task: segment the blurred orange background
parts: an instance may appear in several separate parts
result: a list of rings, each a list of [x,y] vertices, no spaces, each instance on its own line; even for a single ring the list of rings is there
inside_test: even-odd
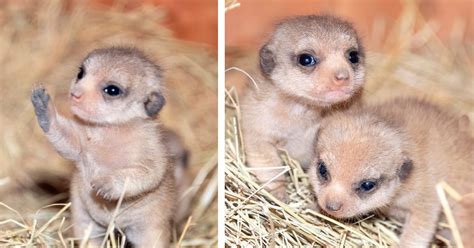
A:
[[[473,42],[474,28],[474,0],[421,0],[415,1],[393,0],[319,0],[315,1],[299,0],[288,1],[280,0],[273,1],[255,0],[240,0],[241,6],[226,13],[226,46],[253,48],[260,45],[265,40],[275,23],[287,16],[311,14],[334,14],[344,17],[354,24],[371,50],[376,50],[383,44],[370,44],[374,37],[365,37],[371,34],[385,35],[379,30],[391,30],[403,10],[404,4],[413,3],[417,8],[418,14],[422,16],[424,20],[430,23],[440,39],[447,42],[452,35],[459,35],[460,31],[465,41]],[[375,29],[380,32],[373,32]]]
[[[215,52],[217,48],[217,18],[218,14],[217,7],[218,0],[149,0],[129,1],[107,0],[88,0],[88,3],[100,7],[107,7],[119,3],[123,3],[129,8],[134,8],[142,4],[153,4],[163,8],[167,14],[164,24],[173,31],[175,37],[193,42],[209,45]]]

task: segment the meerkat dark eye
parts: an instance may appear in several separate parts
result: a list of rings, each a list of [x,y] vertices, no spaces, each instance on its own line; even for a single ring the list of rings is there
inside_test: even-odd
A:
[[[85,71],[83,66],[82,65],[79,69],[79,71],[77,75],[77,80],[81,80],[84,76],[85,75]]]
[[[357,64],[359,61],[359,53],[356,51],[350,51],[348,54],[348,60],[353,64]]]
[[[325,164],[324,161],[320,160],[319,160],[317,164],[318,168],[317,167],[318,171],[320,178],[321,178],[325,181],[327,181],[329,178],[329,173]]]
[[[122,90],[117,86],[113,85],[110,85],[106,86],[103,90],[103,92],[110,96],[114,97],[119,95],[122,94]]]
[[[309,54],[300,54],[298,58],[298,63],[303,66],[308,67],[314,66],[318,62],[316,58],[313,55]]]
[[[366,180],[367,181],[362,181],[360,184],[359,188],[361,192],[369,192],[373,190],[375,188],[376,184],[374,181],[370,181]]]

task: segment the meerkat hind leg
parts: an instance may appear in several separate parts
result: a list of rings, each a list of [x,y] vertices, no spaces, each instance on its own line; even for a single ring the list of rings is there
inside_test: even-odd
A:
[[[106,229],[94,221],[86,211],[82,203],[79,199],[75,199],[73,198],[72,202],[73,206],[72,210],[72,214],[74,226],[73,228],[75,237],[81,239],[86,236],[86,231],[92,228],[89,237],[88,243],[89,243],[88,247],[100,247],[103,240]],[[83,242],[82,240],[79,242]]]
[[[134,247],[139,248],[146,248],[150,247],[165,248],[170,246],[171,231],[171,225],[164,223],[143,223],[143,226],[130,227],[125,230],[127,239]]]

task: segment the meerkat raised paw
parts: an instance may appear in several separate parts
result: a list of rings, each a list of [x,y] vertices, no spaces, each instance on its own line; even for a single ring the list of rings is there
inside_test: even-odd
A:
[[[32,93],[32,97],[31,99],[33,104],[35,108],[35,113],[37,117],[40,126],[44,132],[48,132],[50,124],[50,118],[48,110],[48,107],[50,98],[45,89],[41,86],[36,86],[38,87],[35,87]]]
[[[289,18],[278,24],[267,43],[261,48],[259,56],[262,76],[259,86],[247,92],[241,104],[242,114],[242,127],[245,151],[248,165],[256,175],[261,184],[267,184],[266,188],[283,201],[287,199],[285,181],[284,177],[276,177],[283,169],[271,169],[283,165],[278,154],[278,149],[286,150],[305,167],[309,164],[312,156],[312,150],[308,149],[311,145],[319,123],[324,112],[330,112],[333,107],[343,105],[350,106],[351,101],[358,95],[364,82],[364,51],[356,31],[351,24],[336,17],[311,15]]]

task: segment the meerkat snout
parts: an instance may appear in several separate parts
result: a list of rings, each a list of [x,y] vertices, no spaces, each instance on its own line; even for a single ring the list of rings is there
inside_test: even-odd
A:
[[[325,190],[324,190],[320,196],[320,206],[327,212],[336,217],[344,213],[345,209],[345,205],[351,200],[346,198],[347,194],[346,190],[343,185],[336,183],[329,183]]]
[[[338,201],[334,201],[328,200],[330,201],[326,201],[325,209],[328,211],[335,212],[339,211],[342,207],[344,205],[340,202]]]
[[[70,95],[71,99],[76,102],[80,102],[82,99],[82,94],[83,96],[82,92],[80,92],[76,90],[71,90]]]
[[[338,85],[339,86],[345,84],[346,84],[350,77],[349,71],[346,69],[339,69],[335,72],[334,77],[334,84]]]

